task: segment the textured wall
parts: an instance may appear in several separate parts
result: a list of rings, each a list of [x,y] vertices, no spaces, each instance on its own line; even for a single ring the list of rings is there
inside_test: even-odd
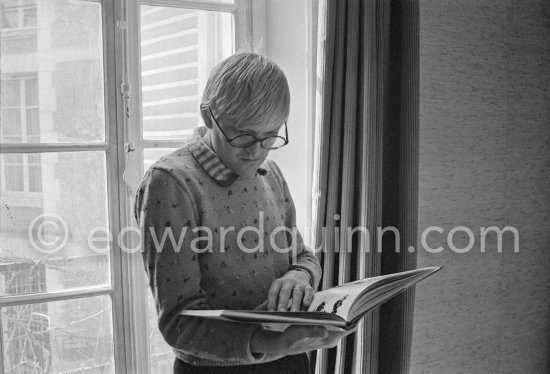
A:
[[[547,0],[454,0],[420,0],[420,179],[419,238],[426,227],[436,225],[446,230],[441,234],[432,232],[427,238],[431,247],[443,246],[441,253],[434,254],[419,250],[419,266],[444,265],[446,269],[417,286],[412,365],[411,373],[550,373],[550,4]],[[480,252],[480,226],[510,226],[518,228],[520,242],[519,253],[513,253],[512,234],[504,235],[503,253],[497,253],[495,235],[488,236],[485,254]],[[475,235],[475,245],[467,254],[454,253],[446,243],[448,231],[458,225],[468,226]],[[455,234],[453,243],[460,248],[467,246],[468,238],[465,234]]]

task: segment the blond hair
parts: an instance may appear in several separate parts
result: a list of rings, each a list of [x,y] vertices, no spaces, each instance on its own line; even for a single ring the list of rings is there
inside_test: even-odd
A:
[[[250,124],[270,122],[283,124],[288,118],[290,103],[290,94],[287,79],[280,67],[268,58],[257,53],[245,52],[240,52],[231,56],[215,66],[210,75],[205,88],[201,104],[201,113],[207,126],[211,127],[210,117],[204,108],[208,107],[225,120],[231,121],[237,127],[241,124]]]

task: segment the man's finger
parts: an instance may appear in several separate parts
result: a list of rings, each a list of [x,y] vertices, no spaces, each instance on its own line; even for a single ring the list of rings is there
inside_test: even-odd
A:
[[[267,300],[265,301],[254,308],[253,310],[265,310],[263,311],[267,310],[267,306],[268,302]]]
[[[301,306],[304,295],[304,289],[300,286],[296,286],[293,288],[292,295],[292,301],[291,310],[292,312],[296,312],[300,310],[300,306]]]
[[[312,287],[308,285],[308,286],[305,287],[305,294],[303,299],[303,303],[306,308],[310,306],[313,298],[314,291]]]
[[[284,282],[281,287],[279,292],[277,305],[277,310],[280,311],[286,311],[288,307],[289,300],[292,292],[293,283],[289,282]]]
[[[275,311],[277,306],[277,302],[281,286],[281,281],[277,280],[275,280],[272,284],[270,288],[268,293],[267,308],[268,311]]]

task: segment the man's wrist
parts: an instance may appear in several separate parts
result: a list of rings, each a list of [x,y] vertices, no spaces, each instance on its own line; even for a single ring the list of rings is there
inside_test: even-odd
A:
[[[270,350],[272,344],[270,343],[276,333],[271,331],[266,330],[259,326],[252,334],[250,340],[250,350],[252,354],[258,355],[262,354],[271,353]]]
[[[312,286],[313,286],[313,275],[310,269],[300,265],[292,265],[289,267],[289,271],[293,270],[302,272],[302,273],[306,274],[309,280],[308,281],[309,285]]]

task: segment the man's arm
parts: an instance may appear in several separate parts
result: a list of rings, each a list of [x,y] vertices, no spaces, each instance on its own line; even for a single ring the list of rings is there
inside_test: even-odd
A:
[[[273,161],[269,159],[269,163],[275,174],[276,178],[282,186],[285,210],[285,226],[291,229],[295,229],[295,237],[296,243],[293,243],[294,251],[289,252],[291,256],[291,263],[307,269],[312,278],[312,285],[313,289],[317,289],[322,276],[322,270],[318,259],[311,249],[304,244],[303,238],[296,226],[296,212],[294,203],[287,183],[278,165]]]
[[[304,244],[303,239],[296,227],[296,214],[293,200],[285,180],[281,172],[276,163],[270,160],[269,164],[281,188],[283,195],[283,201],[285,212],[285,226],[293,230],[292,234],[287,232],[288,241],[292,249],[289,253],[289,262],[291,265],[288,272],[282,277],[274,281],[269,291],[267,306],[268,310],[285,310],[289,300],[292,300],[291,310],[298,310],[309,307],[314,292],[320,282],[322,274],[322,270],[318,260],[314,253]]]

